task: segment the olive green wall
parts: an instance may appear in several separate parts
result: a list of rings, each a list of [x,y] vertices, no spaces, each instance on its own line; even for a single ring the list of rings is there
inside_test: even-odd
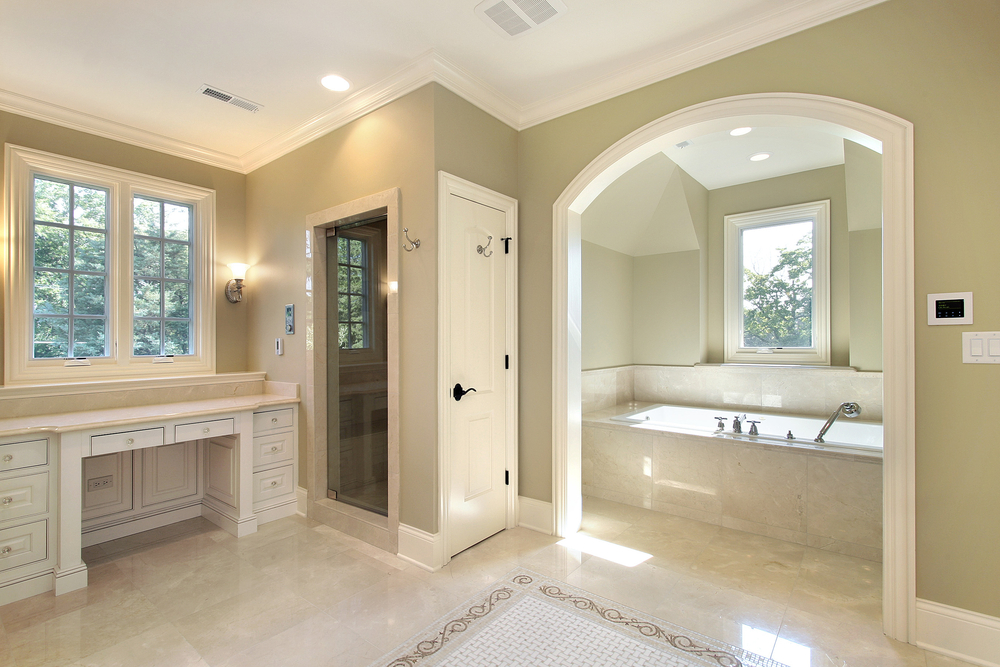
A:
[[[420,239],[421,247],[413,252],[391,249],[399,254],[400,398],[400,522],[430,532],[437,532],[437,272],[437,169],[441,169],[512,196],[516,195],[516,131],[437,85],[429,84],[258,169],[247,176],[247,228],[250,270],[247,277],[250,368],[267,371],[269,379],[306,384],[306,290],[305,219],[308,214],[398,186],[401,191],[400,227],[408,227],[411,238]],[[283,306],[289,303],[297,304],[297,334],[285,337],[285,353],[281,358],[273,354],[273,339],[283,335]],[[300,483],[306,484],[305,420],[309,417],[302,411],[300,430]]]
[[[976,292],[976,330],[1000,330],[1000,265],[995,256],[1000,237],[994,193],[1000,177],[1000,134],[996,130],[996,111],[1000,106],[1000,55],[995,36],[1000,33],[1000,4],[989,0],[943,3],[932,0],[893,0],[522,131],[518,151],[522,247],[521,284],[533,286],[521,292],[522,340],[520,494],[551,501],[552,421],[551,339],[552,205],[575,176],[604,150],[638,128],[669,113],[712,99],[757,92],[798,92],[845,98],[892,113],[914,123],[915,215],[916,470],[917,592],[921,598],[1000,617],[1000,550],[995,549],[1000,527],[1000,445],[996,434],[982,428],[981,416],[994,414],[1000,392],[1000,368],[960,364],[960,333],[970,327],[928,327],[923,316],[927,292],[972,291]]]
[[[709,191],[708,202],[709,236],[708,363],[724,363],[725,307],[725,283],[724,216],[734,214],[830,199],[830,310],[831,362],[832,366],[848,366],[850,359],[850,290],[848,230],[844,167],[839,165]]]
[[[702,336],[701,322],[704,309],[701,297],[702,249],[635,257],[632,296],[634,307],[633,325],[634,337],[634,352],[633,363],[643,365],[691,366],[701,361]],[[584,322],[584,336],[586,336],[586,322]]]
[[[226,264],[245,261],[246,249],[244,234],[246,179],[244,175],[17,115],[0,110],[0,143],[7,143],[215,190],[216,194],[215,282],[216,306],[217,373],[247,371],[247,328],[246,309],[229,303],[223,296],[224,285],[231,276]],[[0,383],[3,376],[3,308],[8,290],[4,283],[0,295]],[[0,269],[7,255],[4,237],[0,236]],[[0,285],[4,282],[5,270],[0,270]],[[0,163],[0,174],[5,167]]]
[[[629,365],[633,364],[633,267],[635,258],[587,241],[582,241],[582,369],[589,370]]]

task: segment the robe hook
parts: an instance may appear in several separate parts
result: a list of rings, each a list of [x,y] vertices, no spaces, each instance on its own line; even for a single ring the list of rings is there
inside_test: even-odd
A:
[[[421,243],[419,239],[413,240],[409,238],[408,233],[408,228],[403,228],[404,235],[406,239],[411,245],[411,247],[407,247],[405,243],[402,245],[403,249],[409,252],[416,248],[419,248]]]
[[[486,254],[486,249],[488,249],[492,241],[493,236],[488,236],[488,241],[485,247],[481,245],[477,245],[477,252],[485,257],[489,257],[493,254],[493,250],[488,253],[490,254]]]

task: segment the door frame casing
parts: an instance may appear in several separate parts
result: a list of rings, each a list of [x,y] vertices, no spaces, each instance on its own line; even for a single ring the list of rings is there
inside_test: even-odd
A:
[[[763,93],[721,98],[676,111],[650,123],[613,144],[581,171],[553,204],[552,406],[553,428],[553,523],[557,535],[566,536],[578,530],[582,514],[581,495],[582,365],[581,326],[582,304],[580,282],[581,214],[605,187],[626,171],[665,146],[682,140],[678,133],[699,123],[743,116],[767,115],[826,122],[857,133],[860,144],[868,137],[881,143],[883,159],[882,182],[883,204],[883,370],[884,406],[883,515],[883,629],[890,638],[912,643],[916,641],[915,538],[915,410],[913,186],[913,123],[872,107],[839,98],[797,93]]]
[[[306,338],[306,432],[307,516],[394,554],[398,552],[400,466],[399,389],[399,294],[389,289],[387,296],[387,317],[388,489],[388,517],[327,498],[328,481],[327,450],[327,353],[329,349],[327,338],[327,230],[341,225],[386,216],[386,280],[391,283],[398,281],[400,202],[400,188],[393,188],[313,213],[306,217],[305,229],[307,238],[306,255],[307,285]]]
[[[506,466],[510,479],[506,489],[506,528],[515,528],[517,519],[518,457],[518,327],[517,200],[443,171],[438,171],[438,410],[438,525],[441,563],[434,563],[434,567],[441,567],[450,561],[448,544],[449,488],[452,470],[451,457],[452,376],[450,319],[451,315],[449,295],[450,283],[450,270],[448,259],[447,221],[446,217],[448,197],[455,195],[479,204],[499,210],[505,214],[505,236],[510,237],[510,252],[506,256],[506,346],[510,364],[505,374]]]

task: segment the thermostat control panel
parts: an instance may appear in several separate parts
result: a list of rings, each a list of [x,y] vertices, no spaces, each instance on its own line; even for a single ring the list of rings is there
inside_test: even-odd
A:
[[[950,293],[928,294],[928,325],[973,325],[973,292],[963,292],[961,293]]]

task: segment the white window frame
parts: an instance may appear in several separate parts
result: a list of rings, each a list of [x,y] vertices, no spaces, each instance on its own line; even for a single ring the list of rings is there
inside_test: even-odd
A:
[[[204,374],[214,374],[216,354],[214,264],[215,193],[211,190],[18,146],[7,144],[5,148],[5,224],[7,243],[4,349],[4,380],[7,385]],[[33,222],[31,218],[35,175],[108,188],[109,193],[108,246],[108,320],[107,341],[109,357],[88,359],[89,365],[68,365],[65,359],[33,359],[32,256]],[[193,209],[194,243],[193,338],[194,354],[171,357],[133,356],[132,351],[133,197],[142,195],[191,205]]]
[[[830,200],[812,202],[724,216],[725,260],[725,359],[726,363],[831,365],[830,338]],[[743,346],[743,291],[741,231],[750,228],[805,221],[813,222],[813,308],[812,317],[814,346],[810,348],[751,348]]]

